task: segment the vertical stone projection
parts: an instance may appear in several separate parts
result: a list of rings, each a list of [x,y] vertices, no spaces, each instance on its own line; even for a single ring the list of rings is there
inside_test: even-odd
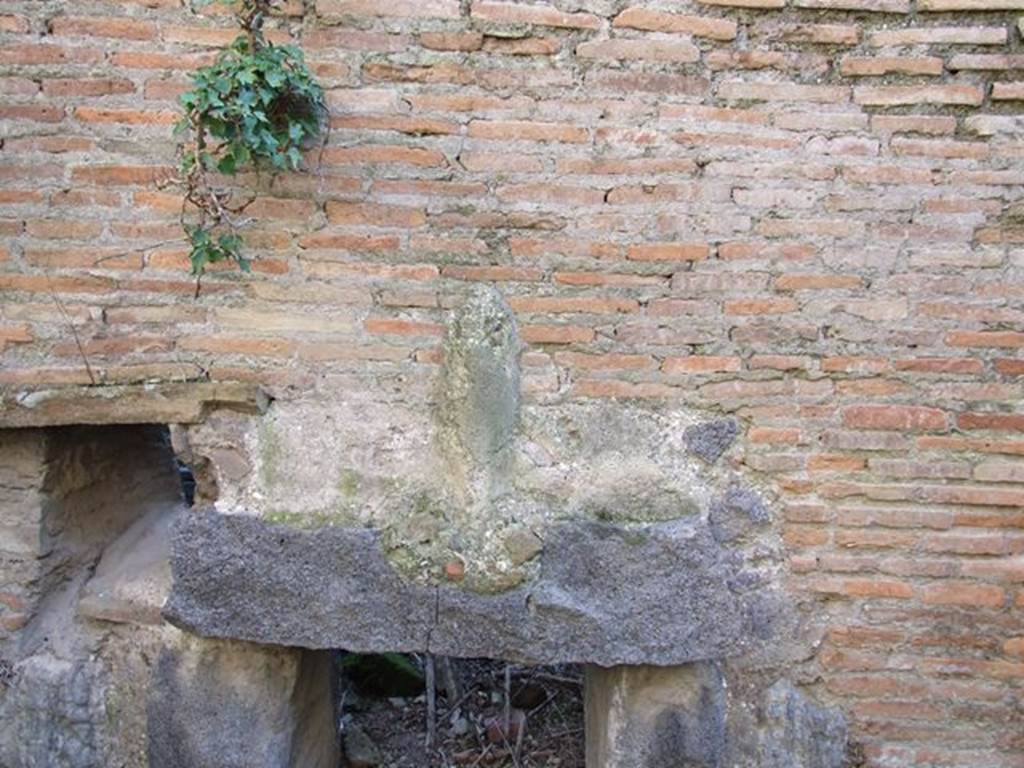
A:
[[[455,313],[447,325],[444,337],[439,414],[441,440],[452,484],[468,508],[469,516],[486,514],[491,502],[511,488],[515,441],[520,409],[520,344],[514,316],[498,290],[482,288],[474,292]]]

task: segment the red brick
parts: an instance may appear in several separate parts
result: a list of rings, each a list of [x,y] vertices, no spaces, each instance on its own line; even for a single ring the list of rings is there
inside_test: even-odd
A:
[[[505,38],[497,36],[485,38],[483,50],[500,54],[520,56],[551,55],[558,53],[561,47],[559,38],[534,37],[518,38]]]
[[[753,443],[778,444],[797,445],[804,441],[800,428],[787,428],[753,427],[748,432],[748,440]]]
[[[824,546],[828,544],[830,539],[827,531],[816,526],[786,525],[783,531],[783,541],[788,548],[793,549]]]
[[[138,40],[153,40],[156,36],[156,26],[151,22],[136,19],[112,17],[58,16],[50,20],[50,29],[53,35],[82,36],[90,36]]]
[[[516,312],[557,314],[566,313],[585,313],[592,314],[625,313],[638,311],[640,303],[633,299],[617,298],[553,296],[549,297],[537,296],[525,296],[523,297],[512,297],[508,300],[510,305]]]
[[[795,0],[795,4],[801,8],[858,11],[892,13],[909,13],[911,6],[910,0]]]
[[[788,219],[768,218],[760,221],[757,227],[757,233],[767,237],[818,236],[841,238],[850,237],[863,233],[863,223],[842,219],[814,219],[796,218]]]
[[[859,276],[853,275],[818,274],[787,274],[776,278],[774,285],[775,289],[781,291],[812,290],[842,290],[861,288],[864,281]]]
[[[661,369],[665,374],[710,373],[737,371],[742,370],[742,360],[737,357],[696,355],[688,357],[669,357],[664,360]]]
[[[937,141],[902,138],[894,138],[890,143],[892,150],[898,155],[946,158],[961,158],[982,159],[988,157],[989,149],[987,144],[982,142]]]
[[[659,285],[665,283],[665,279],[658,276],[647,275],[612,273],[584,272],[556,272],[552,277],[555,283],[567,285],[613,285],[626,286]]]
[[[947,413],[939,409],[916,406],[884,405],[859,405],[845,407],[842,412],[843,424],[847,427],[867,429],[884,429],[914,431],[945,431],[948,427]]]
[[[587,41],[577,46],[576,55],[581,58],[609,59],[614,60],[646,60],[664,62],[686,63],[698,61],[700,57],[700,51],[696,46],[686,40],[673,41],[661,40],[651,40],[611,39]]]
[[[846,57],[840,61],[840,74],[844,76],[878,76],[890,74],[921,75],[941,75],[943,71],[943,60],[937,57],[923,56],[906,56],[904,57]]]
[[[376,253],[397,251],[400,246],[400,239],[394,235],[375,236],[333,232],[325,230],[301,237],[298,243],[301,248],[308,249],[335,249],[353,252]]]
[[[631,93],[636,91],[663,94],[670,94],[674,96],[704,96],[708,91],[708,80],[703,77],[662,72],[641,72],[633,71],[625,72],[602,68],[594,68],[587,73],[584,81],[586,86],[596,92]]]
[[[698,0],[698,2],[705,5],[735,7],[746,8],[769,9],[775,9],[785,7],[785,0]]]
[[[849,166],[843,168],[843,176],[853,183],[865,184],[920,185],[931,185],[936,180],[930,170],[921,168],[908,168],[891,166]]]
[[[990,585],[983,585],[966,582],[947,582],[939,584],[926,586],[921,589],[921,596],[924,604],[945,605],[959,605],[979,607],[999,608],[1004,606],[1006,599],[1006,593],[1002,588]]]
[[[549,6],[533,5],[508,2],[490,2],[486,0],[474,0],[470,9],[471,18],[486,22],[512,24],[531,24],[541,26],[575,29],[588,29],[595,30],[600,27],[600,20],[597,16],[587,13],[568,13]]]
[[[1024,100],[1024,83],[1018,82],[998,82],[993,84],[992,93],[993,100]]]
[[[589,132],[586,128],[563,123],[549,123],[530,121],[481,121],[477,120],[470,123],[467,130],[469,137],[499,140],[515,140],[545,142],[589,143]]]
[[[673,397],[676,392],[673,388],[655,383],[636,383],[606,379],[594,380],[583,379],[573,385],[572,394],[579,397],[596,398],[641,399],[661,399]]]
[[[640,205],[647,206],[661,203],[679,201],[689,201],[693,199],[695,188],[691,183],[677,184],[629,185],[619,186],[603,193],[604,202],[610,205]],[[675,139],[681,141],[680,136],[676,134]]]
[[[420,147],[398,146],[373,144],[350,147],[330,147],[324,150],[323,159],[325,163],[342,165],[351,164],[355,165],[372,164],[401,164],[422,167],[436,167],[445,165],[446,160],[444,154],[439,151]]]
[[[560,365],[586,370],[648,370],[657,368],[657,362],[652,357],[645,355],[623,354],[603,354],[597,355],[577,353],[569,353],[557,352],[555,356],[555,362]]]
[[[32,248],[25,250],[24,259],[32,265],[56,268],[92,268],[141,270],[144,265],[143,254],[126,251],[121,248],[73,248],[65,247],[58,250],[48,250]]]
[[[952,71],[967,70],[1018,70],[1024,68],[1024,56],[1020,55],[972,54],[961,54],[951,58],[947,63],[947,68]]]
[[[433,198],[454,197],[477,198],[487,194],[487,187],[480,183],[464,183],[441,180],[396,180],[384,179],[375,181],[371,184],[371,194],[377,197],[405,197],[412,196]]]
[[[111,123],[129,125],[173,125],[181,118],[178,113],[167,110],[147,110],[116,108],[105,108],[79,107],[74,110],[74,118],[85,123]]]
[[[520,330],[522,338],[527,342],[533,344],[560,344],[583,343],[593,341],[595,334],[593,329],[581,326],[563,325],[543,325],[531,324],[522,326]]]
[[[984,365],[981,360],[970,358],[916,358],[910,359],[895,360],[893,363],[895,370],[926,373],[949,374],[966,374],[979,375],[984,372]]]
[[[760,299],[731,300],[724,303],[724,311],[725,315],[775,315],[791,313],[797,311],[798,306],[795,300],[787,298],[764,298]]]
[[[262,357],[290,357],[294,354],[297,344],[296,340],[286,339],[255,338],[226,335],[207,335],[196,337],[190,337],[186,336],[179,339],[178,346],[180,350],[230,355],[235,354]]]
[[[1023,431],[1024,431],[1024,414],[1012,413],[993,413],[969,412],[958,414],[956,421],[958,428],[965,430]]]
[[[368,333],[409,336],[440,336],[443,331],[443,327],[436,323],[414,321],[385,318],[369,318],[364,323],[364,328]]]
[[[532,183],[497,187],[495,191],[497,198],[504,202],[541,203],[570,206],[598,206],[604,202],[604,192],[598,189],[552,184]]]
[[[484,36],[479,32],[426,32],[419,36],[420,44],[426,48],[436,50],[447,50],[468,52],[480,50],[483,46]]]
[[[781,36],[786,42],[801,43],[809,43],[833,45],[856,45],[860,38],[860,30],[856,25],[844,24],[799,24],[785,28]]]
[[[35,82],[27,78],[19,77],[0,77],[0,94],[12,95],[29,96],[37,94],[40,89],[39,85]]]
[[[438,268],[431,264],[386,264],[364,263],[336,263],[330,262],[322,263],[303,261],[303,271],[308,275],[325,278],[344,277],[362,277],[397,280],[430,281],[436,279],[439,273]]]
[[[867,461],[862,458],[836,454],[817,454],[808,457],[806,466],[809,471],[840,472],[857,472],[866,468]]]
[[[873,115],[871,119],[871,127],[874,132],[886,134],[895,133],[920,133],[933,135],[953,134],[956,129],[956,119],[952,117],[938,116],[910,115],[905,116],[897,115]]]
[[[103,230],[103,224],[99,222],[71,221],[64,219],[33,219],[25,221],[25,233],[33,237],[48,239],[93,239],[99,237]]]
[[[173,172],[170,168],[162,166],[120,165],[114,166],[84,165],[71,167],[72,179],[78,183],[121,186],[150,185],[170,178]],[[176,207],[180,210],[180,197]]]
[[[0,343],[22,344],[31,342],[35,339],[31,329],[28,325],[0,325]]]
[[[46,105],[24,104],[0,104],[0,120],[21,120],[48,123],[60,122],[64,117],[64,111],[61,107]]]
[[[193,70],[211,63],[215,57],[214,53],[185,55],[178,53],[172,53],[133,51],[116,51],[111,56],[111,63],[118,67],[133,69],[162,69],[177,72],[185,70]]]
[[[316,10],[320,15],[359,16],[424,19],[459,19],[461,15],[459,0],[388,0],[385,4],[374,0],[316,0]]]
[[[872,578],[848,578],[844,579],[820,579],[812,580],[809,585],[812,591],[854,597],[866,597],[908,599],[914,596],[914,591],[912,586],[906,583],[890,579]]]
[[[4,14],[0,16],[0,32],[9,33],[25,33],[30,30],[29,21],[26,17],[8,14]]]
[[[330,201],[326,205],[326,214],[329,221],[337,225],[356,225],[382,227],[421,227],[426,221],[426,213],[419,208],[379,204]]]
[[[648,31],[680,33],[726,41],[734,39],[737,34],[737,22],[727,19],[670,13],[639,7],[632,7],[624,10],[615,17],[612,25],[617,28],[623,27]]]
[[[1010,331],[952,331],[946,337],[946,343],[951,346],[962,347],[1017,348],[1024,347],[1024,332]]]
[[[519,154],[477,152],[473,151],[463,151],[458,157],[458,163],[471,172],[493,172],[538,173],[543,170],[543,158]]]
[[[1005,655],[1014,658],[1024,660],[1024,637],[1015,637],[1007,640],[1003,643],[1002,650]]]
[[[61,64],[72,63],[79,64],[95,63],[103,60],[105,54],[103,50],[96,48],[70,47],[46,43],[35,43],[16,44],[6,44],[0,49],[0,64],[22,66]]]
[[[705,243],[645,243],[629,246],[627,253],[627,258],[636,261],[698,261],[707,259],[710,251],[709,246]]]
[[[754,101],[781,101],[831,103],[842,103],[849,100],[850,90],[845,86],[810,85],[795,83],[761,83],[738,80],[729,80],[720,84],[717,91],[718,98],[733,101],[749,100]]]
[[[984,91],[982,87],[974,85],[949,85],[907,86],[903,85],[865,86],[854,88],[854,101],[859,104],[871,106],[881,106],[931,104],[979,106],[984,100]]]
[[[997,372],[1003,375],[1012,376],[1017,376],[1024,375],[1024,359],[997,358],[994,362],[994,366]]]
[[[889,46],[943,44],[988,45],[1003,45],[1008,41],[1007,30],[1003,27],[973,27],[947,26],[945,27],[926,27],[878,30],[872,33],[869,40],[871,45],[880,47]]]
[[[524,267],[502,266],[464,266],[448,265],[443,267],[442,274],[446,277],[463,280],[470,280],[504,282],[536,282],[544,279],[544,271],[539,269]]]

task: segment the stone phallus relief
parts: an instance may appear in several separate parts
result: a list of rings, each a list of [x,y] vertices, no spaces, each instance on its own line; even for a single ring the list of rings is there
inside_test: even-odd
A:
[[[395,403],[386,391],[339,392],[335,402],[276,403],[263,418],[229,414],[192,430],[192,449],[212,462],[219,494],[218,503],[183,519],[173,548],[174,588],[165,612],[174,623],[202,634],[305,647],[432,652],[457,656],[489,656],[534,663],[677,664],[753,652],[793,629],[794,619],[779,588],[780,547],[762,494],[744,485],[718,461],[739,432],[733,419],[710,419],[680,408],[653,409],[606,402],[524,403],[520,395],[519,342],[514,316],[499,292],[490,288],[477,290],[450,318],[444,338],[444,362],[432,412]]]
[[[737,421],[670,406],[658,409],[619,402],[533,402],[521,397],[520,344],[513,315],[498,291],[482,288],[452,314],[445,333],[443,369],[421,408],[408,403],[415,383],[404,381],[392,391],[385,375],[376,388],[337,388],[330,397],[274,403],[264,416],[218,412],[187,432],[191,463],[204,467],[197,497],[217,500],[181,517],[172,546],[173,587],[163,615],[193,634],[311,649],[342,648],[357,652],[418,652],[536,664],[587,663],[587,765],[596,768],[839,768],[850,763],[843,715],[810,700],[790,680],[813,680],[814,645],[822,628],[809,623],[782,586],[783,554],[766,497],[727,466],[726,455],[739,432]]]

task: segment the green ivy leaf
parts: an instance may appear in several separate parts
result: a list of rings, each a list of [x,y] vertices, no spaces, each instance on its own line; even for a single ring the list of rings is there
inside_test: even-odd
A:
[[[249,35],[241,34],[209,65],[192,74],[192,88],[177,100],[185,114],[174,129],[188,147],[199,147],[181,153],[181,170],[191,183],[207,185],[192,178],[198,168],[199,174],[214,172],[232,176],[249,165],[269,167],[276,172],[301,169],[303,142],[321,131],[326,110],[323,90],[305,65],[302,51],[295,46],[269,44],[257,30],[253,46]],[[242,271],[251,271],[251,261],[242,256],[243,239],[229,228],[219,203],[214,202],[210,191],[210,205],[202,206],[203,192],[191,189],[190,199],[199,200],[201,225],[187,225],[192,273],[199,276],[209,264],[228,260],[236,262]],[[254,9],[278,0],[240,0],[244,9]],[[207,6],[214,0],[195,0],[193,7]],[[216,0],[232,6],[233,0]]]

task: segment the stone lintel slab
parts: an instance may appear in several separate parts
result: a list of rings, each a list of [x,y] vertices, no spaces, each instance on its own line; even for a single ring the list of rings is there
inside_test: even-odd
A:
[[[783,607],[774,589],[738,588],[743,560],[717,543],[706,526],[698,522],[672,522],[637,527],[582,521],[561,522],[548,530],[538,576],[513,590],[488,596],[449,585],[418,585],[403,580],[383,555],[379,533],[366,529],[333,526],[310,531],[270,524],[250,516],[222,514],[209,508],[182,516],[172,543],[173,588],[163,614],[174,624],[200,635],[310,648],[339,648],[360,652],[428,652],[457,657],[488,657],[535,664],[574,662],[608,666],[627,664],[673,665],[739,655],[772,640]]]
[[[258,414],[266,412],[270,399],[258,386],[245,383],[182,382],[169,384],[74,387],[0,393],[0,428],[50,427],[72,425],[100,425],[157,423],[172,424],[193,424],[201,422],[210,410],[221,408],[245,413]]]

